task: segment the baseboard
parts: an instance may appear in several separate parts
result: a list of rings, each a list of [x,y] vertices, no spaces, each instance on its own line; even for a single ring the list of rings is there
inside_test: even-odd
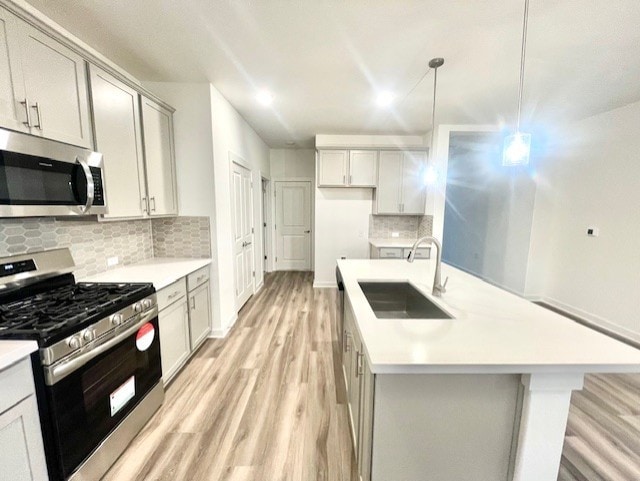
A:
[[[230,330],[230,327],[229,327],[225,329],[212,329],[208,337],[217,339],[224,338],[227,336]]]
[[[255,287],[254,291],[254,295],[258,293],[264,286],[264,279],[262,282]]]
[[[537,302],[541,304],[546,305],[553,310],[577,322],[601,333],[640,349],[640,334],[610,322],[603,318],[566,303],[548,297],[544,297]]]
[[[214,338],[218,339],[227,337],[227,336],[234,325],[238,318],[237,313],[234,313],[231,318],[229,323],[228,323],[226,328],[216,328],[212,329],[208,337],[210,338]]]
[[[316,281],[314,280],[313,284],[313,288],[337,288],[337,284],[336,281]]]

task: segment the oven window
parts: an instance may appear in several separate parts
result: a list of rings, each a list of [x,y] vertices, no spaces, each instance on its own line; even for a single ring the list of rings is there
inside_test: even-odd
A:
[[[70,475],[82,462],[156,384],[161,378],[160,352],[157,319],[150,324],[154,325],[156,335],[150,347],[144,351],[137,350],[135,333],[116,346],[91,361],[49,388],[48,395],[56,442],[60,456],[59,463],[64,478]]]

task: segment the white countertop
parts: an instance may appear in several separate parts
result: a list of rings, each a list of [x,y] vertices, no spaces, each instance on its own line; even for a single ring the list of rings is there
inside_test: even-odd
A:
[[[0,343],[0,370],[4,369],[26,357],[38,349],[38,345],[36,341],[8,340],[2,340]]]
[[[369,242],[373,247],[380,248],[388,247],[393,248],[393,247],[404,248],[411,248],[414,244],[417,239],[401,238],[370,238]],[[424,245],[424,244],[419,247],[424,248],[430,248],[430,245]]]
[[[160,290],[181,278],[211,263],[211,259],[162,258],[151,258],[140,263],[124,266],[106,271],[102,273],[86,278],[80,280],[83,282],[152,282],[156,290]]]
[[[443,281],[448,276],[447,292],[440,299],[430,296],[433,279],[434,261],[410,263],[403,260],[342,260],[338,261],[347,295],[353,306],[356,322],[373,373],[526,373],[543,372],[566,373],[611,372],[640,372],[640,351],[517,296],[491,285],[448,265],[442,264]],[[357,282],[368,280],[408,280],[454,318],[452,319],[377,319]]]

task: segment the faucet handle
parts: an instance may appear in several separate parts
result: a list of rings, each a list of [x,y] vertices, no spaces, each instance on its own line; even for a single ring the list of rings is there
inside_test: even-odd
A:
[[[445,280],[442,286],[441,290],[443,293],[446,292],[446,286],[448,282],[449,277],[447,276],[445,279]]]

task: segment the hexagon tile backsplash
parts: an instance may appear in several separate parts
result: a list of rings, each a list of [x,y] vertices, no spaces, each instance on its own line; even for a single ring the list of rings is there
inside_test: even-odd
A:
[[[77,267],[74,272],[77,278],[84,278],[107,270],[107,258],[118,256],[120,265],[136,263],[155,256],[160,257],[210,257],[209,217],[184,217],[171,220],[170,236],[165,225],[156,224],[166,219],[121,221],[115,222],[99,222],[94,218],[32,218],[0,219],[0,257],[65,247],[69,247]],[[154,239],[154,229],[158,238]]]

